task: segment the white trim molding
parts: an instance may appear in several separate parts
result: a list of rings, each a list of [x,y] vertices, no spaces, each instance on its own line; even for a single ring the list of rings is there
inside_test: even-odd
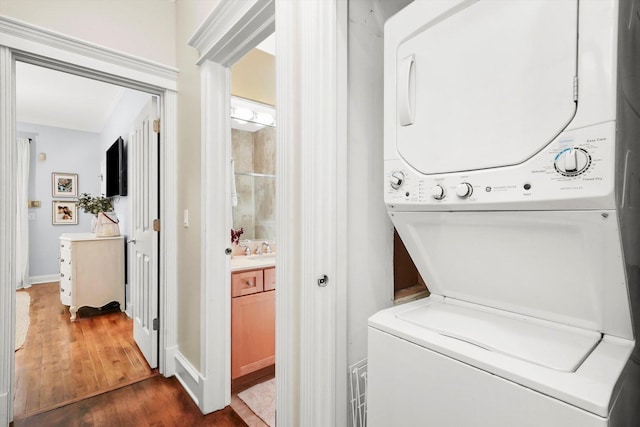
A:
[[[202,378],[196,368],[191,365],[187,358],[178,351],[177,350],[174,357],[175,365],[175,376],[192,399],[199,407],[201,406],[202,386]]]
[[[159,279],[160,285],[159,302],[160,306],[159,363],[159,370],[166,378],[175,374],[175,363],[174,358],[175,350],[178,346],[178,328],[177,313],[178,289],[177,214],[178,210],[177,205],[178,192],[177,173],[177,92],[171,89],[165,89],[162,97],[160,162],[161,160],[160,183],[161,195],[160,212],[161,226]]]
[[[346,75],[347,11],[345,1],[326,1],[293,2],[276,0],[276,58],[278,139],[277,199],[279,254],[276,278],[278,285],[277,304],[277,410],[279,426],[312,426],[347,425],[346,360],[346,234],[343,227],[346,220]],[[329,278],[324,287],[319,286],[318,279],[325,275]]]
[[[13,415],[14,342],[15,327],[13,325],[15,317],[15,276],[14,272],[15,260],[14,256],[16,245],[15,227],[16,215],[15,205],[16,201],[15,180],[16,173],[15,148],[16,132],[15,109],[15,67],[10,49],[0,45],[0,223],[0,233],[3,237],[0,242],[0,307],[0,425],[9,425]]]
[[[277,98],[278,122],[276,179],[277,230],[278,236],[276,310],[276,370],[278,426],[310,426],[347,425],[346,352],[346,234],[340,220],[346,221],[346,75],[347,5],[337,0],[305,2],[254,0],[241,3],[222,0],[189,42],[201,52],[197,63],[202,65],[202,180],[203,196],[202,299],[201,334],[203,394],[196,399],[206,411],[219,409],[226,405],[230,397],[228,355],[230,351],[229,297],[230,291],[228,259],[222,252],[228,241],[230,203],[228,197],[229,124],[228,120],[229,84],[228,67],[272,31],[272,18],[264,10],[275,3]],[[325,274],[330,278],[327,287],[318,287],[318,277]]]
[[[0,270],[0,425],[8,425],[12,418],[14,354],[13,348],[15,285],[13,278],[15,238],[14,233],[15,213],[15,190],[14,179],[16,168],[13,158],[16,133],[15,104],[15,61],[19,60],[132,88],[160,96],[162,113],[161,152],[162,169],[161,174],[161,200],[160,213],[163,225],[160,252],[161,273],[159,279],[161,305],[160,310],[160,340],[159,371],[167,377],[175,373],[175,357],[177,346],[177,253],[177,207],[176,148],[177,144],[176,69],[119,52],[18,21],[0,15],[0,231],[5,238],[0,239],[0,265],[6,266]]]
[[[200,65],[206,60],[210,60],[228,68],[235,63],[251,49],[257,45],[275,31],[275,15],[274,0],[250,0],[241,2],[230,0],[221,0],[187,43],[200,51],[200,57],[195,64]]]
[[[98,74],[112,74],[114,78],[143,82],[149,85],[165,89],[176,90],[178,70],[174,68],[108,48],[73,37],[65,35],[15,19],[0,15],[0,44],[16,51],[21,51],[25,53],[54,59],[53,63],[69,63],[64,67],[71,67],[75,64],[101,72]]]
[[[274,0],[251,0],[240,2],[229,0],[222,0],[188,42],[201,53],[197,63],[201,68],[201,153],[202,223],[201,272],[201,312],[200,345],[201,355],[200,394],[195,399],[204,414],[223,408],[230,403],[231,395],[231,307],[230,261],[224,250],[230,246],[229,231],[232,227],[230,193],[231,128],[230,121],[230,66],[274,31]]]
[[[231,285],[229,256],[225,254],[225,249],[231,245],[229,231],[232,227],[229,191],[230,187],[231,129],[229,112],[230,96],[230,69],[208,60],[201,64],[201,91],[209,95],[202,97],[201,105],[202,123],[201,154],[202,203],[201,302],[201,374],[204,380],[200,402],[200,408],[204,414],[226,407],[230,402],[231,396]]]
[[[30,286],[31,285],[43,284],[47,283],[56,282],[60,280],[60,275],[58,274],[47,274],[49,275],[31,276],[29,279]]]

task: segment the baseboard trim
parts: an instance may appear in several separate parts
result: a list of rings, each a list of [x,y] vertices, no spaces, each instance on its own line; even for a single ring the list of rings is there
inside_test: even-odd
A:
[[[202,401],[202,385],[198,371],[191,364],[179,351],[176,351],[174,359],[175,361],[175,376],[186,391],[199,408]]]
[[[166,377],[176,376],[176,359],[178,352],[178,346],[173,346],[165,349],[164,354],[164,364],[163,369],[161,373]]]
[[[47,275],[33,276],[29,277],[29,282],[31,285],[49,283],[53,282],[57,282],[61,279],[60,278],[59,274],[51,274]]]

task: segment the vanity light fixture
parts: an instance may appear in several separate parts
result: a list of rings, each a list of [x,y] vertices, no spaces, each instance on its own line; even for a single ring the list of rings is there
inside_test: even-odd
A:
[[[268,126],[273,126],[274,124],[274,116],[268,113],[256,112],[254,117],[254,121],[261,124]]]
[[[270,105],[260,103],[243,98],[232,96],[231,99],[231,117],[234,123],[243,126],[240,130],[247,130],[252,132],[266,126],[275,126],[275,108]]]
[[[239,107],[235,107],[237,108],[232,108],[232,118],[238,119],[246,121],[252,121],[255,115],[255,113],[251,110],[247,108]]]

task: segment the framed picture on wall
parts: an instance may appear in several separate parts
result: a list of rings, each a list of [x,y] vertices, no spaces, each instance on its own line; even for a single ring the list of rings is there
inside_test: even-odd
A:
[[[78,213],[77,202],[73,201],[57,200],[52,202],[52,225],[61,225],[78,224]]]
[[[52,175],[52,193],[53,197],[77,197],[78,193],[78,175],[76,174],[54,172]]]

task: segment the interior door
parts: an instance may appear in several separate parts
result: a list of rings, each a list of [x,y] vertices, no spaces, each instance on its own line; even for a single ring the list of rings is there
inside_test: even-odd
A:
[[[132,238],[129,245],[130,257],[130,279],[132,316],[134,321],[133,331],[134,339],[152,369],[157,367],[158,341],[158,325],[154,323],[158,316],[158,235],[153,229],[153,222],[158,216],[158,148],[159,134],[155,132],[153,123],[157,116],[158,106],[155,96],[144,109],[136,121],[129,139],[130,171],[130,185]]]

